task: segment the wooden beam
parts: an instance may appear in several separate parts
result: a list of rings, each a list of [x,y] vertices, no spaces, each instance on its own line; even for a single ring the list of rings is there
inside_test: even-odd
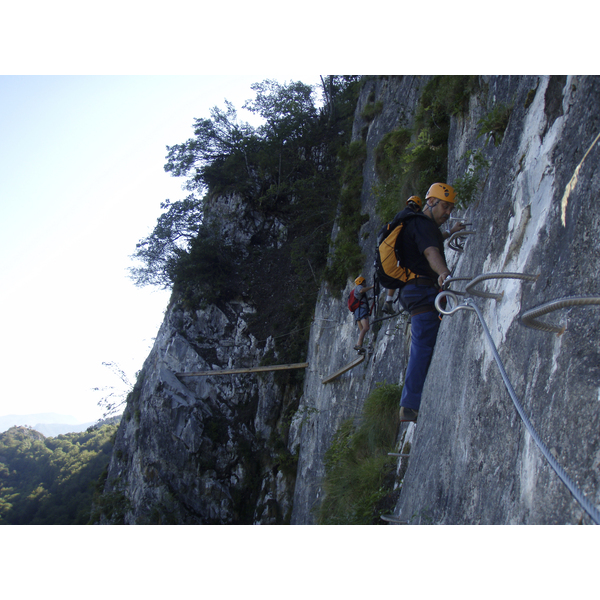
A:
[[[210,376],[221,375],[238,374],[275,371],[307,368],[310,364],[306,362],[304,363],[299,363],[276,365],[245,368],[240,368],[221,370],[213,370],[196,372],[182,373],[177,373],[176,375],[181,377],[196,376]]]
[[[359,364],[363,362],[366,356],[366,353],[362,353],[357,359],[346,365],[341,369],[332,375],[322,380],[322,384],[328,383],[336,379],[344,373],[353,368]]]

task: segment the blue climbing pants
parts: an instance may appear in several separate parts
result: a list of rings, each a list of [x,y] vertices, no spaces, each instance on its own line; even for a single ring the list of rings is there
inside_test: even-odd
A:
[[[415,410],[419,410],[422,392],[434,349],[440,322],[438,311],[434,310],[411,316],[411,326],[412,332],[410,353],[400,405]]]

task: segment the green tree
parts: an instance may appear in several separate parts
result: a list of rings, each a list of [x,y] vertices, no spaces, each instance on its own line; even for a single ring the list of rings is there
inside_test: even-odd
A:
[[[341,193],[341,171],[338,154],[349,141],[359,83],[358,78],[330,76],[323,80],[324,105],[319,110],[315,103],[315,89],[301,82],[279,83],[269,80],[254,84],[255,97],[243,106],[263,119],[264,123],[255,129],[238,121],[234,107],[226,101],[224,109],[212,108],[209,119],[196,119],[195,137],[182,144],[169,147],[165,170],[175,176],[186,178],[185,188],[191,193],[183,202],[167,202],[153,232],[138,244],[134,257],[139,263],[130,272],[137,285],[157,285],[177,289],[185,302],[194,306],[241,293],[260,309],[252,330],[259,340],[273,335],[282,340],[280,359],[295,362],[305,347],[305,329],[327,261],[329,236],[339,203],[349,205]],[[205,211],[215,197],[226,194],[240,198],[240,207],[263,225],[254,234],[244,254],[235,246],[233,239],[205,220]],[[358,248],[358,234],[353,220],[346,241]],[[290,337],[279,337],[286,331],[295,331]]]
[[[235,268],[235,254],[233,248],[226,244],[221,231],[215,226],[204,224],[199,225],[198,235],[192,239],[187,250],[178,249],[166,267],[165,275],[174,283],[177,290],[187,299],[213,303],[232,291],[236,286],[238,272]]]
[[[237,111],[229,101],[225,100],[225,111],[214,106],[210,111],[210,119],[195,119],[194,133],[195,137],[188,140],[184,143],[168,147],[167,162],[164,167],[166,171],[177,177],[189,177],[186,186],[189,191],[202,191],[206,185],[204,178],[204,170],[214,163],[223,163],[232,155],[241,155],[247,168],[247,174],[251,176],[248,160],[248,152],[254,137],[254,129],[247,122],[239,123],[237,119]]]
[[[161,204],[161,209],[166,210],[158,219],[155,227],[151,234],[136,244],[136,250],[132,257],[139,265],[130,268],[130,275],[137,286],[154,285],[164,288],[170,287],[173,282],[171,278],[172,269],[193,239],[197,237],[202,217],[202,204],[193,194],[182,200],[172,203],[168,200]]]
[[[276,146],[292,141],[301,139],[305,136],[317,119],[318,113],[314,103],[314,91],[312,87],[299,81],[283,85],[274,80],[265,80],[250,87],[257,93],[255,99],[247,101],[243,107],[253,113],[260,115],[266,123],[258,128],[258,134],[265,140],[269,140]]]
[[[0,435],[0,524],[85,524],[89,521],[95,483],[108,464],[113,444],[112,438],[118,425],[105,425],[85,432],[63,435],[53,438],[45,438],[42,434],[24,427],[14,427]]]
[[[192,193],[186,199],[172,203],[168,200],[161,206],[165,211],[159,218],[153,232],[137,244],[133,259],[139,264],[129,270],[136,285],[155,285],[168,288],[175,283],[175,277],[180,281],[182,272],[191,272],[183,263],[189,264],[191,244],[200,237],[200,226],[203,221],[203,207],[208,189],[211,194],[229,192],[240,193],[244,200],[264,211],[285,210],[298,190],[294,183],[313,176],[315,172],[311,160],[316,140],[306,134],[315,126],[318,113],[314,105],[312,88],[300,82],[282,85],[270,80],[251,86],[256,93],[255,100],[246,102],[245,108],[265,118],[265,124],[255,131],[249,124],[238,122],[236,110],[229,101],[225,100],[225,110],[213,106],[208,119],[195,119],[194,137],[181,144],[168,147],[165,170],[175,176],[187,178],[185,188]],[[202,276],[196,268],[195,273]]]

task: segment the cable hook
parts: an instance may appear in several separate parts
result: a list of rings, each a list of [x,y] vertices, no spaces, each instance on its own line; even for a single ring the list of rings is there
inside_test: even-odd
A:
[[[473,311],[473,308],[464,304],[459,304],[459,300],[457,295],[455,292],[448,290],[439,293],[435,300],[435,306],[438,312],[444,315],[451,315],[455,314],[458,310],[469,310]],[[441,303],[443,299],[450,297],[454,303],[454,307],[449,310],[446,306],[446,308],[442,308]]]

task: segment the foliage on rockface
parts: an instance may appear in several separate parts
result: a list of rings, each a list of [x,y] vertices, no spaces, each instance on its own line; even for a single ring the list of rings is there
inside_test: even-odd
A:
[[[94,491],[103,471],[108,465],[117,425],[104,425],[98,428],[90,428],[86,432],[47,437],[27,427],[14,427],[0,435],[0,524],[85,524],[89,522]]]
[[[361,140],[355,140],[342,150],[339,154],[342,166],[342,173],[339,212],[337,217],[338,233],[332,245],[332,258],[325,272],[325,277],[335,295],[345,287],[348,276],[354,277],[359,274],[365,258],[357,242],[360,228],[368,219],[368,215],[362,214],[361,207],[361,199],[363,179],[362,171],[364,162],[366,158],[366,144]]]
[[[424,88],[416,111],[414,128],[400,127],[384,135],[376,151],[376,166],[379,182],[373,189],[378,201],[377,212],[384,222],[391,220],[398,210],[399,202],[405,201],[412,195],[417,195],[424,199],[429,186],[436,181],[447,181],[448,143],[451,118],[466,110],[470,95],[476,91],[478,86],[477,77],[471,76],[437,76],[432,78]]]
[[[132,270],[132,276],[138,285],[150,284],[172,286],[191,309],[205,303],[218,303],[241,295],[257,307],[257,316],[251,329],[260,341],[275,336],[280,359],[291,362],[303,359],[308,332],[307,327],[326,265],[329,237],[339,202],[343,213],[353,214],[355,207],[347,208],[347,192],[343,191],[338,154],[348,146],[360,78],[329,76],[323,82],[324,106],[317,109],[312,87],[300,82],[284,84],[269,80],[252,85],[256,97],[243,106],[263,118],[264,124],[256,128],[238,121],[236,109],[227,101],[224,109],[212,108],[210,118],[195,119],[194,138],[168,148],[166,171],[186,179],[185,187],[191,194],[184,200],[164,203],[165,212],[160,218],[152,234],[138,244],[134,257],[141,263]],[[210,205],[219,195],[240,198],[237,223],[260,223],[246,250],[236,247],[214,222]],[[356,247],[358,239],[350,240]]]
[[[383,501],[394,496],[395,462],[388,455],[394,448],[399,425],[399,414],[398,409],[402,388],[396,385],[380,385],[374,389],[365,402],[361,424],[357,427],[352,419],[344,421],[339,427],[325,456],[326,475],[323,484],[325,496],[319,507],[318,524],[370,524],[379,522],[378,516],[386,511],[383,507],[388,505]]]

